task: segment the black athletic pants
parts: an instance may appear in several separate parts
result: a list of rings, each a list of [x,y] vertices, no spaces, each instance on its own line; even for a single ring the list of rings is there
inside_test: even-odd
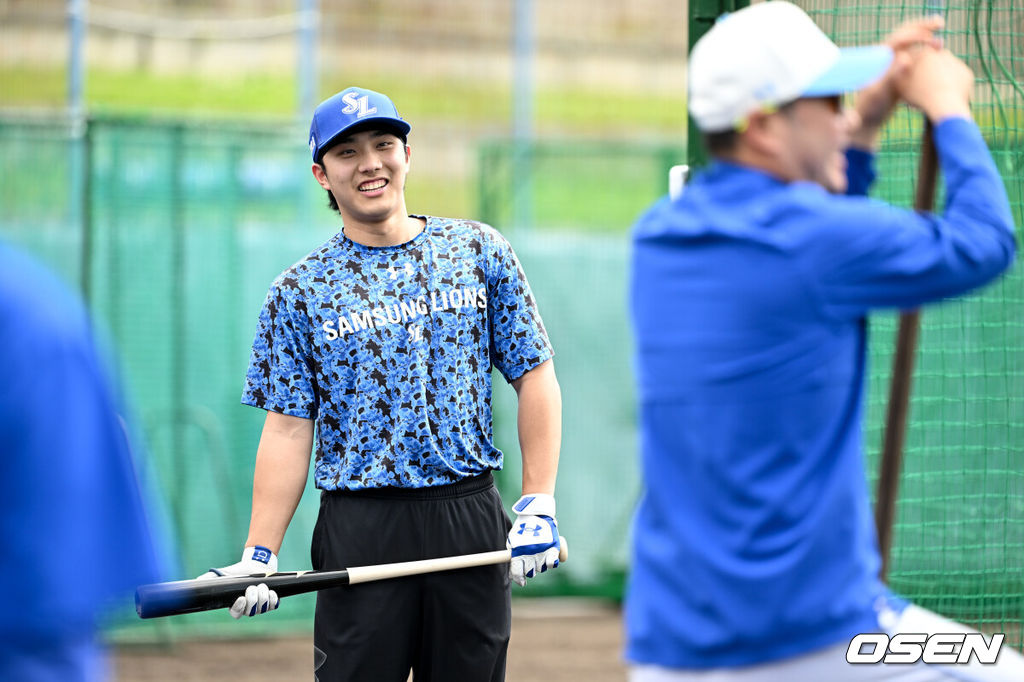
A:
[[[320,591],[317,596],[314,638],[318,682],[406,682],[411,668],[416,682],[495,682],[503,680],[510,629],[510,589],[507,565],[495,565],[378,581]],[[451,485],[421,489],[387,489],[353,492],[323,492],[311,547],[312,567],[318,571],[490,551],[504,548],[510,524],[489,472]]]

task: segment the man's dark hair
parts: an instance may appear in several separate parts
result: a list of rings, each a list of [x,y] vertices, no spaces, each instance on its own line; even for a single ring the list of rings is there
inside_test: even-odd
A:
[[[340,215],[340,209],[336,199],[333,194],[330,190],[325,190],[328,196],[328,204],[331,210],[338,212]]]
[[[404,147],[407,147],[407,135],[397,130],[384,127],[376,127],[371,124],[354,128],[350,132],[350,136],[368,129],[380,130],[394,135],[400,139]],[[340,214],[340,209],[336,199],[330,190],[326,190],[328,197],[328,204],[330,209]],[[319,165],[326,173],[326,170],[322,161],[323,155],[344,138],[340,138],[337,143],[332,144],[321,151]]]
[[[736,129],[729,129],[724,131],[708,133],[703,133],[702,138],[703,144],[710,155],[715,156],[728,155],[735,150],[739,137],[739,131]],[[774,111],[778,113],[789,114],[793,109],[795,105],[802,98],[797,98],[776,105]]]
[[[727,155],[735,149],[739,136],[738,131],[731,129],[725,131],[710,133],[703,133],[702,138],[705,148],[711,156],[718,156]]]

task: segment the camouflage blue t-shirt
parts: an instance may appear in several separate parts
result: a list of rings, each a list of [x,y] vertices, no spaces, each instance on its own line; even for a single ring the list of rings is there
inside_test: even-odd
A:
[[[278,277],[272,285],[260,316],[241,402],[275,412],[316,420],[315,485],[326,490],[443,485],[501,466],[502,454],[492,443],[491,368],[496,367],[510,382],[554,355],[525,276],[508,242],[493,228],[476,222],[428,217],[425,229],[407,244],[370,248],[347,239],[341,232]]]

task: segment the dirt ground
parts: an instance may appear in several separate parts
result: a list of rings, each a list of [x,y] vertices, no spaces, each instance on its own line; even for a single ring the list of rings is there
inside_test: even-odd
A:
[[[506,680],[510,682],[620,682],[625,679],[625,668],[621,661],[621,611],[606,604],[573,600],[538,600],[538,603],[514,604],[513,626]],[[116,682],[223,682],[231,680],[250,682],[276,682],[311,679],[311,636],[266,639],[181,641],[172,645],[128,645],[115,650],[113,657]]]

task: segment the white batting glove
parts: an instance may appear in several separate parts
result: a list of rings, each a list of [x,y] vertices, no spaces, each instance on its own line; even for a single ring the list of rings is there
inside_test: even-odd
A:
[[[558,558],[560,547],[559,537],[555,515],[555,501],[552,495],[545,494],[530,494],[522,496],[512,507],[517,516],[508,535],[507,546],[511,551],[510,578],[520,586],[525,586],[526,579],[558,566]]]
[[[278,558],[269,548],[258,546],[245,547],[240,562],[221,568],[213,568],[196,579],[211,579],[224,576],[246,576],[256,574],[267,574],[277,572]],[[275,591],[269,589],[266,584],[262,584],[249,586],[243,595],[238,598],[230,608],[229,612],[233,618],[238,619],[245,615],[251,616],[277,609],[279,605],[279,598]]]

